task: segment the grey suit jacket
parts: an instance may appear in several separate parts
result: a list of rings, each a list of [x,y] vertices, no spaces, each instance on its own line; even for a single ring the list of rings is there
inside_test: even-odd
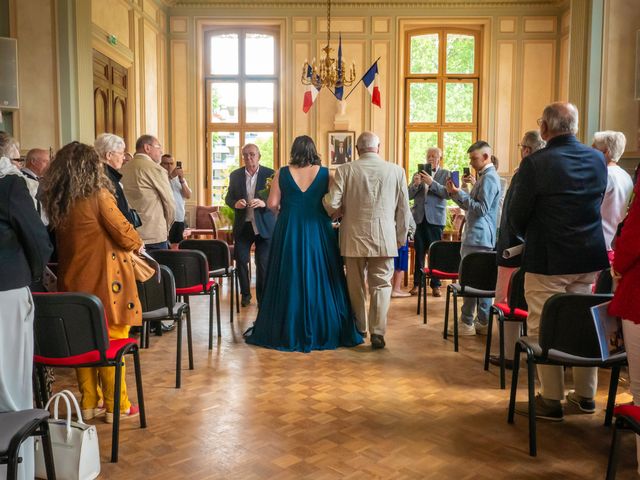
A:
[[[411,220],[405,173],[400,166],[387,162],[374,153],[366,153],[353,162],[348,163],[337,168],[333,185],[323,199],[323,203],[328,213],[332,214],[342,207],[343,214],[340,230],[340,244],[341,254],[346,257],[397,257],[398,245],[405,244]]]
[[[429,187],[422,183],[418,186],[410,185],[408,190],[409,194],[409,198],[414,200],[414,205],[412,212],[415,223],[418,224],[426,220],[429,224],[443,226],[446,224],[446,203],[449,196],[444,186],[449,175],[449,171],[440,167],[433,177],[434,180]]]

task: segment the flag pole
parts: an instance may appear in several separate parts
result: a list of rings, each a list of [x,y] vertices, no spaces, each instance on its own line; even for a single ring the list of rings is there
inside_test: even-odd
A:
[[[359,81],[354,85],[352,89],[347,95],[344,99],[346,101],[357,86],[361,83],[363,78],[364,78],[364,73],[363,75]],[[370,68],[380,60],[381,56],[376,59],[376,60],[369,68],[365,74],[368,72]]]

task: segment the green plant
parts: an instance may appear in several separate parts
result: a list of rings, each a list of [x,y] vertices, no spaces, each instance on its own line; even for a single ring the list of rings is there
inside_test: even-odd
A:
[[[235,213],[234,209],[233,209],[227,205],[223,205],[220,209],[219,211],[221,216],[222,217],[227,221],[229,225],[233,225],[235,217]]]

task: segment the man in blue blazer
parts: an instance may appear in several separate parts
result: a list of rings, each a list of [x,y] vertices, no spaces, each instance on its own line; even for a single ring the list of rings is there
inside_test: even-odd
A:
[[[469,147],[468,152],[470,160],[470,164],[478,174],[477,182],[472,175],[465,176],[462,182],[474,184],[468,195],[464,190],[456,187],[450,178],[447,182],[446,187],[452,198],[466,213],[466,220],[461,242],[461,259],[474,252],[489,252],[494,250],[496,242],[497,218],[501,193],[500,178],[492,162],[492,148],[487,142],[478,141]],[[459,335],[487,334],[487,325],[491,303],[491,298],[481,298],[478,303],[477,318],[474,322],[474,312],[477,300],[473,298],[464,298],[462,309],[461,322],[459,326]]]
[[[525,272],[525,294],[529,309],[527,321],[529,332],[537,333],[543,305],[553,294],[570,292],[590,294],[597,272],[609,266],[602,226],[600,209],[607,184],[607,166],[602,153],[579,142],[575,136],[578,129],[578,110],[571,103],[553,103],[545,108],[539,123],[541,136],[547,143],[546,147],[524,158],[521,163],[508,211],[508,220],[514,232],[526,241],[521,265]],[[565,397],[563,367],[543,365],[537,367],[542,391],[536,398],[536,417],[559,422],[563,417],[562,401]],[[566,399],[587,413],[595,412],[594,398],[597,386],[597,368],[573,368],[574,391],[568,392]],[[517,406],[516,412],[526,414],[529,408],[526,404]]]
[[[440,167],[442,152],[439,148],[434,147],[427,150],[427,161],[431,166],[432,174],[422,171],[418,172],[408,190],[410,199],[414,200],[412,212],[416,226],[414,246],[415,250],[414,275],[414,284],[410,294],[416,294],[421,280],[425,257],[432,242],[442,239],[442,235],[446,221],[446,204],[449,195],[444,187],[450,171]],[[431,279],[432,296],[437,297],[441,296],[440,289],[441,283],[439,279]]]
[[[256,280],[256,292],[258,303],[260,303],[266,278],[270,242],[275,224],[275,216],[266,206],[266,198],[261,198],[260,191],[265,189],[267,179],[273,176],[274,171],[270,168],[259,165],[260,157],[259,148],[253,144],[247,144],[242,149],[242,155],[245,166],[232,172],[229,179],[229,186],[224,202],[235,211],[235,216],[233,228],[234,242],[234,252],[242,297],[241,304],[244,308],[250,304],[251,298],[249,272],[250,252],[252,244],[255,244]]]

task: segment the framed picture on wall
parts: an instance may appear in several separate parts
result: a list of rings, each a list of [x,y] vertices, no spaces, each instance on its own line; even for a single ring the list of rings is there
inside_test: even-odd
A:
[[[329,153],[327,158],[329,159],[329,166],[334,168],[338,166],[352,161],[355,153],[355,131],[332,131],[328,133],[328,145]]]

